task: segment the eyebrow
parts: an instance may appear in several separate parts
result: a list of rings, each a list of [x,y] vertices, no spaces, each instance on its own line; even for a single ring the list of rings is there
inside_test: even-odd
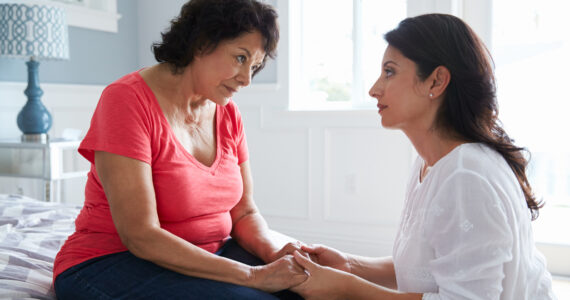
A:
[[[247,55],[250,60],[252,56],[250,52],[247,48],[241,47],[238,48],[246,52]],[[257,65],[261,65],[263,61],[262,61],[257,64]]]
[[[247,54],[248,57],[251,58],[251,54],[249,50],[246,48],[240,47],[238,48],[244,50]]]
[[[390,61],[386,61],[383,65],[384,67],[390,63],[395,64],[393,65],[399,66],[396,62],[389,60]]]

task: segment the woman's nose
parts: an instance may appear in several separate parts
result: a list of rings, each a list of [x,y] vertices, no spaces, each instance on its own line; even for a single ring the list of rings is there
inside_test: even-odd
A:
[[[372,86],[369,91],[369,95],[374,98],[376,98],[380,97],[381,93],[381,89],[380,78],[378,78],[378,79]]]
[[[242,71],[241,69],[237,79],[243,87],[248,86],[251,82],[252,75],[253,71],[252,69],[248,67],[244,67]]]

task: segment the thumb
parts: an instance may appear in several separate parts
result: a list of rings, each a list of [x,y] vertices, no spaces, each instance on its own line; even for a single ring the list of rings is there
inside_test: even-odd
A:
[[[294,257],[297,263],[310,273],[316,268],[316,266],[312,261],[301,254],[297,251],[294,252]]]
[[[318,252],[321,252],[319,248],[321,247],[314,245],[302,245],[301,248],[304,251],[311,254],[318,254]]]

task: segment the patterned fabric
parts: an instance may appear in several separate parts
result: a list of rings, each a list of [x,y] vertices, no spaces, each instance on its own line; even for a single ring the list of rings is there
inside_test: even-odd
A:
[[[74,230],[74,221],[81,207],[70,205],[42,202],[26,197],[0,194],[0,299],[21,299],[25,298],[42,299],[56,299],[52,286],[52,280],[53,262],[56,254],[65,240]]]
[[[43,60],[50,59],[69,59],[68,33],[65,12],[63,8],[53,6],[37,5],[13,4],[0,4],[0,56],[19,57],[27,58],[32,57]]]
[[[457,300],[461,299],[478,300],[539,300],[556,299],[551,287],[551,277],[547,270],[544,257],[535,247],[533,239],[530,213],[518,181],[507,163],[499,153],[482,144],[461,144],[434,164],[423,180],[419,181],[420,170],[424,162],[419,156],[416,161],[409,181],[399,229],[394,242],[393,257],[398,289],[405,292],[423,293],[423,300]]]

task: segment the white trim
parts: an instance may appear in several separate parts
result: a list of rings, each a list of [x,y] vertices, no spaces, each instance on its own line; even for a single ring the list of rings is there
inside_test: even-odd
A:
[[[53,125],[48,134],[55,137],[61,135],[65,128],[81,129],[84,133],[88,129],[90,118],[97,104],[104,87],[101,85],[83,85],[61,84],[52,84],[42,83],[40,86],[44,93],[41,100],[51,114],[54,119]],[[16,124],[17,115],[27,101],[27,97],[24,94],[27,84],[26,82],[0,82],[0,100],[0,139],[7,138],[19,138],[21,133]]]
[[[83,28],[108,32],[114,33],[118,33],[118,21],[121,17],[121,15],[117,13],[109,12],[73,5],[65,5],[65,7],[67,14],[68,25]]]
[[[364,68],[363,61],[363,32],[364,28],[363,21],[363,5],[362,0],[353,0],[353,29],[352,33],[353,37],[353,68],[352,73],[351,107],[362,107],[371,106],[371,104],[365,101],[364,83],[363,72]]]
[[[51,1],[65,8],[67,16],[67,21],[69,26],[79,27],[89,29],[114,33],[118,33],[118,21],[121,17],[121,15],[117,13],[117,0],[95,0],[87,1],[83,4],[68,4],[53,0]]]
[[[56,84],[49,83],[41,83],[40,86],[44,93],[41,100],[49,108],[67,109],[72,108],[92,108],[97,102],[105,86],[101,85]],[[7,101],[0,101],[0,108],[21,108],[25,104],[26,98],[24,91],[27,86],[27,82],[8,82],[0,81],[0,99],[4,99]]]

